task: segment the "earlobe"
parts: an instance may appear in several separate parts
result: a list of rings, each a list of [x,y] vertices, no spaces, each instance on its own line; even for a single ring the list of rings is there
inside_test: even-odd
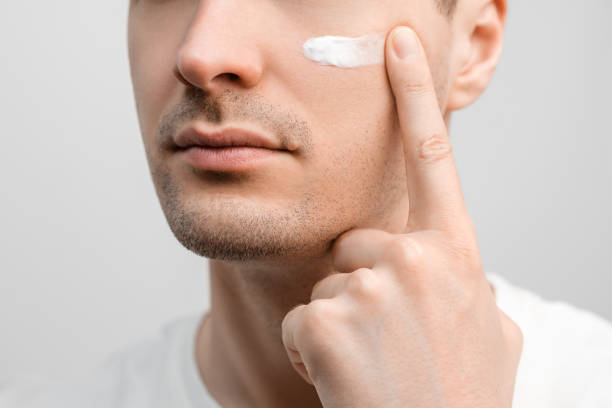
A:
[[[450,85],[445,108],[449,111],[462,109],[477,100],[489,83],[497,66],[503,45],[503,33],[505,24],[506,0],[476,0],[464,2],[462,7],[472,7],[479,2],[477,11],[463,10],[457,10],[458,13],[464,12],[464,21],[457,22],[462,26],[457,28],[457,35],[465,38],[457,38],[457,44],[461,44],[456,56],[453,79]]]

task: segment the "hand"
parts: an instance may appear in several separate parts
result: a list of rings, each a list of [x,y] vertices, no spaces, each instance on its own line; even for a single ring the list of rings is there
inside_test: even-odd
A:
[[[523,340],[520,328],[497,307],[494,296],[482,268],[474,226],[465,206],[446,128],[440,111],[426,57],[420,42],[412,30],[405,27],[393,30],[386,43],[386,66],[395,98],[403,137],[410,206],[406,234],[396,235],[373,229],[357,229],[345,233],[335,242],[332,252],[335,273],[319,281],[313,288],[310,303],[296,306],[286,315],[282,323],[282,340],[293,366],[304,379],[315,387],[324,407],[403,407],[417,408],[450,407],[511,407],[515,381]],[[399,46],[396,34],[406,34],[413,39],[410,54],[404,58],[394,50]]]

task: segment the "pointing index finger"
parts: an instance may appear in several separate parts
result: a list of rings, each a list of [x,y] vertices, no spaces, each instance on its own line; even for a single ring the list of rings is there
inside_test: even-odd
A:
[[[436,93],[425,52],[415,32],[407,27],[398,27],[390,33],[386,43],[386,66],[391,86],[395,97],[404,148],[410,207],[408,222],[408,230],[435,229],[450,230],[462,226],[468,217],[452,152],[452,148],[438,102]]]

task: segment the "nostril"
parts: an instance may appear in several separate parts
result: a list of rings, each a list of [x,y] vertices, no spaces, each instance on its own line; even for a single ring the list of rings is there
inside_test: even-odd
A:
[[[176,65],[173,70],[173,73],[176,78],[182,83],[186,86],[190,87],[192,85],[181,73],[178,67]]]
[[[218,76],[220,77],[224,77],[228,80],[234,82],[236,82],[240,80],[240,76],[238,74],[232,73],[225,73],[221,75]]]

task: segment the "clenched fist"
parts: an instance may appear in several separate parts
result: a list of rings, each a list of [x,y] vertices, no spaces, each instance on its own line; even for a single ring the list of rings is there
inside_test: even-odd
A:
[[[404,143],[410,207],[406,232],[400,235],[369,229],[352,230],[339,237],[332,250],[335,273],[318,282],[313,288],[310,303],[296,306],[286,315],[282,323],[282,340],[293,366],[304,379],[315,387],[324,407],[432,408],[436,407],[509,408],[512,404],[515,378],[522,349],[522,334],[518,326],[499,309],[482,268],[474,226],[466,210],[445,124],[441,115],[425,53],[415,33],[407,27],[399,27],[390,34],[386,43],[386,66],[396,102]]]

